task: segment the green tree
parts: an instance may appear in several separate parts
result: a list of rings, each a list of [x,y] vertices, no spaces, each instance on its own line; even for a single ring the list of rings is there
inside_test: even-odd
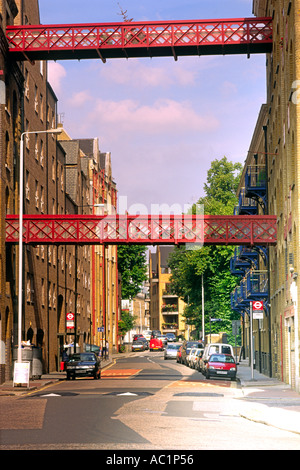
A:
[[[147,278],[146,247],[138,245],[120,245],[118,248],[118,269],[121,275],[122,285],[122,299],[133,299],[140,291],[143,283]]]
[[[135,323],[136,317],[132,316],[129,312],[128,310],[124,309],[121,313],[121,318],[118,323],[119,334],[120,332],[121,336],[125,336],[125,335],[128,331],[132,330],[135,325]]]
[[[212,332],[231,330],[231,320],[237,316],[231,309],[230,300],[230,295],[237,283],[237,279],[230,274],[230,259],[233,254],[233,248],[226,246],[205,246],[197,250],[187,250],[183,247],[176,248],[170,256],[169,263],[172,274],[171,279],[173,291],[182,298],[187,304],[184,315],[188,324],[194,325],[199,332],[202,328],[202,275],[203,275],[205,298],[205,330],[208,331],[209,323],[209,317],[221,318],[222,322],[211,323]],[[204,204],[204,214],[211,215],[229,215],[233,213],[237,200],[236,194],[242,168],[242,164],[229,162],[225,156],[221,160],[213,160],[207,175],[207,182],[204,186],[205,196],[199,199],[197,204]]]

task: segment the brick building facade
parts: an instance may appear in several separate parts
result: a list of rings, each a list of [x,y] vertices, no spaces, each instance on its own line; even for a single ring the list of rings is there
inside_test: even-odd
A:
[[[112,176],[110,154],[101,154],[97,139],[72,139],[64,132],[58,141],[57,135],[47,132],[60,126],[57,121],[57,98],[47,79],[47,63],[42,61],[15,63],[8,60],[5,33],[6,24],[36,24],[40,23],[38,0],[25,1],[19,0],[0,0],[0,94],[0,147],[1,153],[0,204],[1,214],[19,214],[19,181],[20,137],[23,132],[32,132],[24,136],[24,214],[93,214],[97,205],[101,204],[105,211],[112,206],[116,207],[116,186]],[[108,340],[111,349],[118,349],[118,336],[119,296],[116,247],[64,246],[34,246],[24,245],[23,254],[24,264],[23,289],[22,339],[40,348],[44,373],[59,369],[62,350],[67,343],[74,342],[74,329],[66,329],[66,313],[75,313],[77,337],[77,342],[82,351],[87,343],[99,345]],[[11,376],[18,338],[18,266],[19,254],[18,245],[5,245],[5,217],[1,216],[0,224],[0,381],[8,380]],[[99,326],[104,326],[104,331],[99,332]]]
[[[276,377],[300,392],[299,375],[300,360],[299,353],[299,294],[298,290],[300,262],[299,213],[300,154],[299,101],[298,97],[300,70],[300,0],[253,0],[253,12],[256,16],[273,18],[273,50],[266,58],[266,74],[267,92],[266,103],[262,106],[247,158],[239,190],[240,202],[239,209],[240,213],[252,213],[256,206],[256,213],[277,215],[278,244],[266,250],[258,249],[259,255],[254,259],[254,253],[243,253],[243,259],[249,261],[252,255],[251,271],[247,271],[238,289],[240,295],[234,296],[238,309],[243,310],[244,326],[244,344],[249,352],[249,312],[242,306],[247,304],[242,294],[243,282],[253,301],[258,293],[265,306],[263,318],[253,320],[255,367],[265,374]]]

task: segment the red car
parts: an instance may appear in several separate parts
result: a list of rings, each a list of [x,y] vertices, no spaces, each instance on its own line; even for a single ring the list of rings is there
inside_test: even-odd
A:
[[[150,351],[157,350],[163,351],[164,347],[162,340],[158,339],[159,338],[154,338],[150,340]]]
[[[210,377],[226,377],[232,380],[236,380],[237,366],[234,357],[230,355],[226,354],[212,354],[208,359],[204,361],[204,374],[208,380]]]

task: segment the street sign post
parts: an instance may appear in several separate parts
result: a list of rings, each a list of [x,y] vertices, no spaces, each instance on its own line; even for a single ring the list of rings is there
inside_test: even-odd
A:
[[[66,314],[66,327],[67,329],[71,329],[74,328],[75,324],[75,317],[74,313],[70,313],[72,312]]]
[[[253,319],[262,319],[263,317],[263,310],[264,306],[263,301],[250,301],[250,346],[251,368],[251,377],[253,381],[254,379],[254,353],[253,334]]]
[[[263,313],[264,305],[262,301],[254,301],[252,302],[253,312],[253,319],[259,319],[257,320],[263,319]]]

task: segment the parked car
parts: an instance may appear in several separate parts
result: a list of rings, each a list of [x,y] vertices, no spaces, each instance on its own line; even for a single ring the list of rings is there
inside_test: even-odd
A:
[[[188,355],[186,357],[186,365],[190,367],[191,363],[191,359],[192,357],[195,353],[197,348],[191,348],[191,350],[190,350]]]
[[[234,353],[233,348],[231,345],[224,343],[210,343],[206,345],[204,349],[203,354],[199,361],[199,368],[200,372],[204,372],[205,366],[205,365],[204,361],[208,359],[212,354],[228,354],[234,357]]]
[[[205,360],[205,365],[204,374],[208,380],[211,377],[226,377],[232,380],[236,380],[237,366],[234,357],[228,354],[212,354],[209,358]]]
[[[156,338],[161,340],[163,342],[164,346],[167,346],[168,342],[168,341],[165,335],[157,335],[157,336]]]
[[[146,339],[145,337],[140,337],[139,336],[138,341],[142,341],[145,345],[145,349],[149,349],[149,343]]]
[[[151,339],[153,339],[160,335],[161,335],[161,331],[159,330],[152,330],[151,335]]]
[[[174,333],[166,333],[166,335],[165,335],[167,339],[168,342],[176,342],[176,337]]]
[[[190,352],[190,353],[188,357],[189,359],[188,364],[190,368],[196,369],[196,367],[197,361],[200,356],[202,356],[204,349],[202,348],[194,348],[192,349],[193,353]]]
[[[150,340],[150,351],[158,350],[161,351],[164,349],[164,345],[161,339],[155,338],[154,338]]]
[[[193,348],[203,348],[203,344],[201,342],[197,341],[184,341],[183,343],[182,352],[181,363],[186,364],[187,364],[186,359],[189,354],[190,350]]]
[[[141,334],[135,334],[133,337],[133,341],[135,341],[141,338],[143,338],[145,337]]]
[[[76,353],[70,356],[70,358],[66,365],[67,380],[74,379],[78,376],[84,377],[85,376],[89,376],[94,377],[94,379],[101,379],[100,359],[95,353],[91,352],[87,352],[85,353]]]
[[[140,339],[133,341],[132,346],[132,351],[143,351],[147,349],[146,342],[148,346],[148,344],[147,342]]]
[[[164,358],[165,360],[170,359],[177,359],[177,355],[178,351],[181,346],[182,345],[178,344],[170,343],[170,345],[169,343],[165,349],[164,356]]]
[[[195,358],[195,361],[194,368],[200,372],[201,372],[200,367],[200,362],[202,358],[204,350],[203,348],[199,348],[199,352],[200,351]]]
[[[176,359],[177,363],[182,363],[181,359],[182,351],[182,346],[181,344],[177,352],[177,356]]]
[[[147,341],[149,342],[151,338],[151,330],[144,331],[144,334],[143,334]]]

